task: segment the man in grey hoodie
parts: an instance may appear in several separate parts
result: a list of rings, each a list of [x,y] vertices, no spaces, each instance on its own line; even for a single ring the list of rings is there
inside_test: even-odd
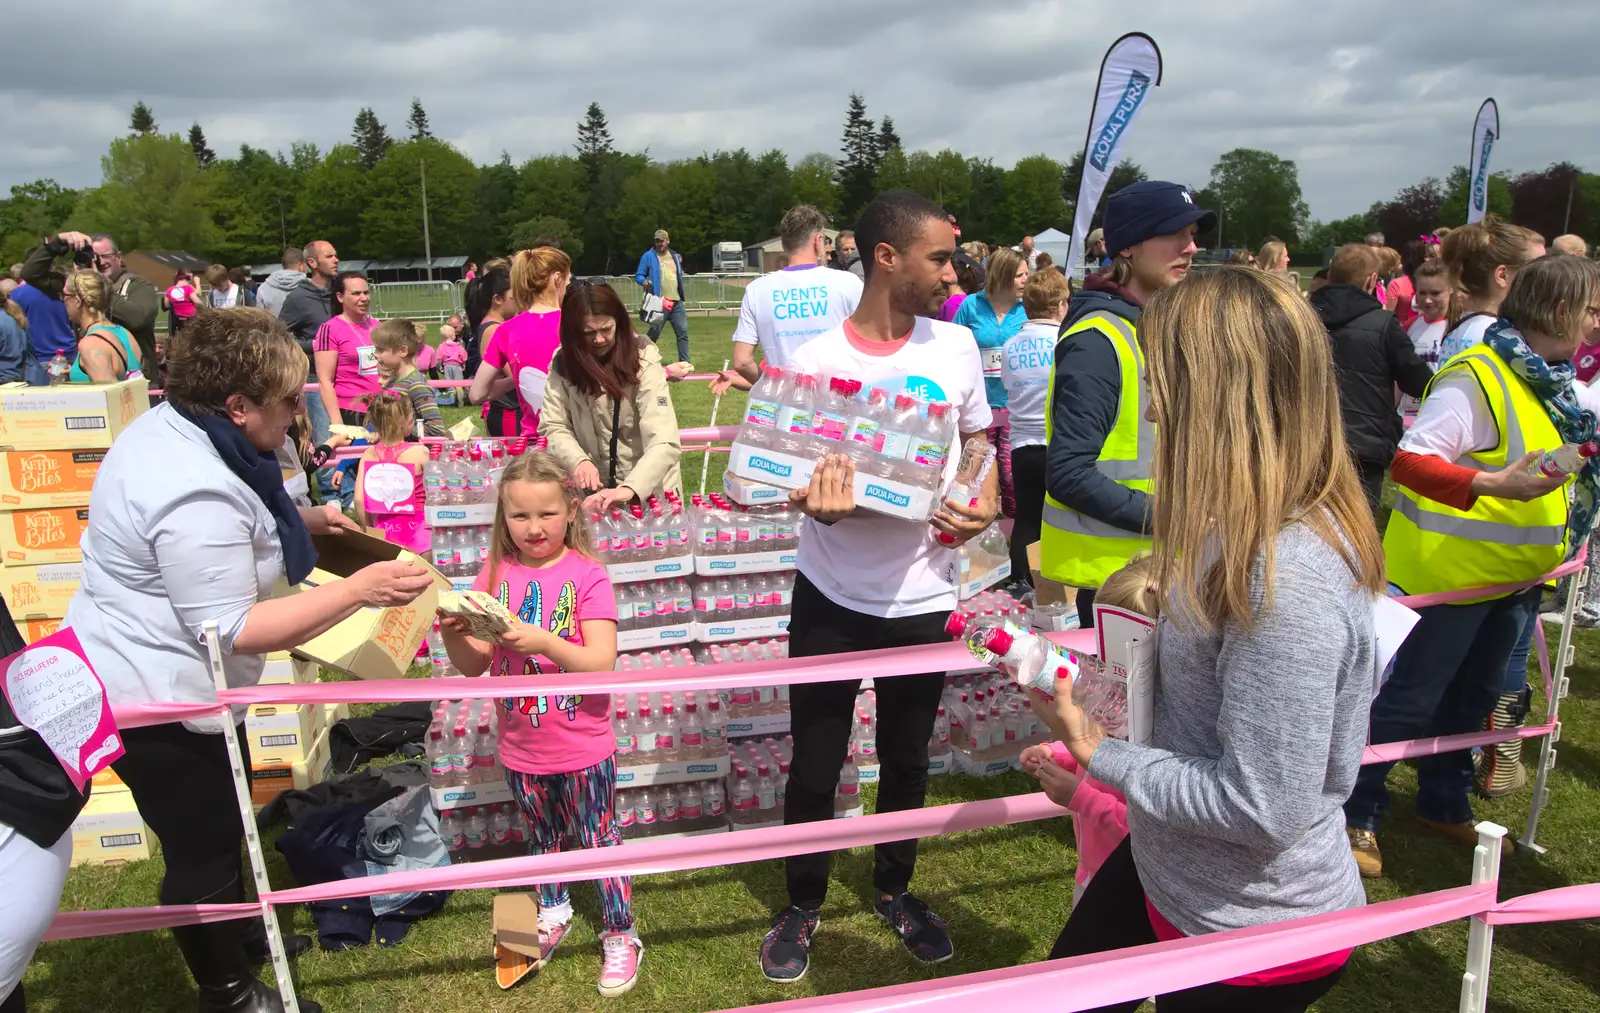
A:
[[[287,247],[282,256],[282,269],[275,271],[259,286],[256,294],[257,304],[277,316],[281,315],[282,307],[289,291],[298,286],[305,277],[305,257],[301,247]]]

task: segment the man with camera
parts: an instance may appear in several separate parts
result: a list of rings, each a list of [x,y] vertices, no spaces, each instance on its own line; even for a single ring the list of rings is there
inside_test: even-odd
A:
[[[95,270],[105,278],[110,292],[108,319],[129,331],[139,348],[144,374],[154,382],[161,375],[155,340],[155,323],[160,307],[160,295],[151,283],[125,269],[122,253],[113,239],[105,234],[88,235],[69,231],[45,239],[27,255],[23,267],[23,280],[54,303],[56,309],[61,306],[63,275],[53,269],[55,259],[70,250],[77,268]],[[77,343],[68,323],[65,330],[70,339],[66,344],[48,344],[59,339],[53,330],[49,334],[32,336],[33,351],[40,364],[39,375],[43,375],[42,366],[59,348],[70,351]],[[23,302],[24,312],[29,315],[30,331],[38,326],[34,321],[34,307]],[[39,303],[46,319],[53,319],[55,314]],[[65,321],[65,310],[60,308],[60,316]]]

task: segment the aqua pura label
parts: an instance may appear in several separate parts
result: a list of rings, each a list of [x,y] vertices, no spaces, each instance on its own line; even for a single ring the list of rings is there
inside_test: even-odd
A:
[[[779,409],[777,404],[768,401],[751,399],[747,404],[746,423],[751,426],[773,428],[777,427],[779,420]]]
[[[789,433],[799,435],[810,435],[813,431],[815,420],[815,412],[809,408],[794,406],[784,406],[779,412],[777,418],[778,428]]]

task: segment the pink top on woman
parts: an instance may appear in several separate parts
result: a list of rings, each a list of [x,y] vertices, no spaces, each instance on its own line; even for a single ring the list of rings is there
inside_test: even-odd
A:
[[[377,445],[368,450],[365,457],[362,478],[363,498],[362,507],[371,525],[381,531],[386,540],[418,554],[428,555],[431,544],[431,529],[427,526],[424,515],[424,485],[421,465],[399,461],[400,455],[416,444],[401,443],[391,446]]]
[[[354,324],[341,315],[332,317],[319,328],[314,339],[313,352],[334,351],[338,353],[333,384],[339,407],[344,410],[364,411],[363,398],[382,389],[375,350],[370,335],[381,321],[369,316],[360,324]]]
[[[181,282],[169,288],[165,294],[175,316],[185,319],[192,318],[195,314],[197,309],[195,301],[196,290],[186,282]]]
[[[1410,276],[1400,274],[1390,281],[1385,289],[1390,300],[1397,300],[1393,311],[1403,328],[1408,328],[1418,315],[1412,303],[1416,292]]]
[[[524,311],[513,317],[498,328],[482,352],[483,361],[497,368],[507,369],[515,382],[515,389],[522,406],[520,436],[536,437],[551,362],[559,347],[560,310],[545,312]]]
[[[568,773],[590,767],[614,755],[615,738],[610,721],[610,693],[500,698],[499,756],[508,770],[530,774]],[[583,645],[581,621],[618,619],[614,590],[603,565],[569,548],[559,561],[536,569],[512,560],[502,561],[490,587],[490,567],[483,568],[472,587],[495,595],[503,605],[525,623],[536,625],[574,644]],[[487,675],[553,675],[563,670],[547,657],[516,654],[496,645]]]

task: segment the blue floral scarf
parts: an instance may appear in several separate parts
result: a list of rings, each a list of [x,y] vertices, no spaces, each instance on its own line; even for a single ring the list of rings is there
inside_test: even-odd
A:
[[[1548,362],[1532,350],[1510,320],[1502,317],[1485,331],[1483,342],[1496,352],[1529,387],[1540,401],[1564,442],[1580,444],[1596,439],[1597,421],[1595,413],[1580,406],[1575,393],[1576,371],[1571,361]],[[1568,526],[1569,542],[1567,558],[1572,558],[1587,538],[1593,526],[1600,497],[1600,455],[1588,459],[1577,474]]]

